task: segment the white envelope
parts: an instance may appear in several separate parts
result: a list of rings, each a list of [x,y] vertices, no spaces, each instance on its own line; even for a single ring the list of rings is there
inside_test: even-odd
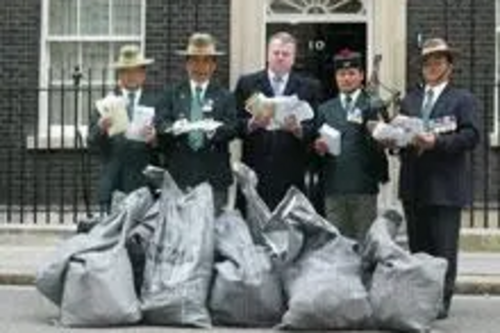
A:
[[[102,99],[95,102],[97,110],[103,118],[109,118],[111,122],[111,125],[108,129],[108,135],[113,136],[124,132],[127,130],[129,122],[127,113],[126,108],[126,100],[122,97],[111,94]]]
[[[140,141],[144,142],[145,138],[142,132],[145,127],[152,125],[155,113],[155,109],[152,107],[150,107],[139,105],[134,108],[133,120],[129,124],[125,135],[129,140]]]
[[[323,124],[319,131],[319,134],[320,132],[322,138],[326,141],[328,148],[328,152],[332,155],[337,156],[341,154],[341,133],[336,129],[332,127],[327,124]]]

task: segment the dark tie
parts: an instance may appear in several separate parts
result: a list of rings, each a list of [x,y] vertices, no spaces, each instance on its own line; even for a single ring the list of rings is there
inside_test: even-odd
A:
[[[346,94],[345,96],[344,103],[344,109],[349,113],[351,111],[352,107],[352,98],[350,94]]]
[[[135,103],[135,91],[130,91],[128,94],[127,111],[127,115],[128,113],[129,120],[133,120],[134,111]]]
[[[196,86],[194,96],[192,96],[191,105],[190,121],[194,122],[197,121],[202,120],[203,116],[202,115],[202,89],[200,86]],[[204,136],[202,131],[191,131],[189,134],[189,144],[194,151],[199,150],[203,145],[204,140]]]
[[[421,111],[421,115],[424,122],[425,127],[428,128],[429,121],[430,115],[432,111],[433,105],[434,93],[433,89],[428,89],[425,95]]]

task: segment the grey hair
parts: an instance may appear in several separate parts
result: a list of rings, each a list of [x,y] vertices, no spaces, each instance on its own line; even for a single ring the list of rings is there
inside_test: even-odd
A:
[[[280,32],[275,33],[269,37],[268,42],[268,46],[272,41],[277,40],[278,40],[285,44],[292,44],[296,46],[297,46],[297,40],[293,35],[289,33],[284,31],[280,31]]]

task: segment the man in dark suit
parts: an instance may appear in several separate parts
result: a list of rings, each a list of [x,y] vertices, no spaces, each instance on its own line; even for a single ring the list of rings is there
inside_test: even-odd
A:
[[[98,194],[101,214],[109,213],[113,191],[117,190],[127,193],[147,184],[142,172],[147,165],[156,161],[154,148],[155,144],[155,131],[152,125],[154,111],[153,107],[156,102],[154,93],[143,88],[146,77],[146,66],[152,63],[154,59],[147,59],[143,57],[138,46],[134,45],[126,45],[121,48],[118,62],[114,64],[118,77],[118,85],[113,93],[97,103],[103,102],[93,113],[90,120],[88,142],[90,148],[96,150],[100,153],[102,168],[100,176]],[[118,122],[118,118],[112,118],[110,108],[121,108],[126,115],[129,128],[114,129],[118,124],[112,122]],[[150,120],[148,124],[141,121],[142,125],[138,128],[132,127],[140,118],[144,120],[148,116]]]
[[[190,37],[187,49],[178,53],[186,58],[186,67],[188,78],[166,90],[157,106],[157,113],[155,121],[162,151],[165,155],[166,167],[182,189],[195,186],[204,181],[208,181],[214,189],[214,197],[216,210],[220,212],[227,203],[228,188],[232,182],[232,176],[230,166],[229,142],[236,137],[236,110],[233,96],[229,91],[215,82],[212,78],[217,66],[217,57],[224,54],[216,50],[215,40],[210,34],[202,33],[195,33]],[[212,119],[223,124],[214,131],[206,131],[198,130],[178,135],[168,130],[175,128],[179,122],[188,120],[192,122],[200,121],[204,119]]]
[[[471,201],[469,178],[466,174],[466,153],[474,148],[479,140],[476,116],[477,105],[473,96],[467,91],[453,87],[449,81],[453,69],[454,51],[441,39],[430,39],[424,43],[422,51],[422,70],[425,86],[408,93],[402,103],[401,113],[422,118],[427,132],[416,136],[413,145],[401,151],[400,194],[406,215],[409,244],[412,252],[425,252],[435,256],[446,258],[448,262],[444,294],[444,306],[438,318],[446,318],[451,303],[456,277],[457,256],[459,233],[461,221],[461,209]]]
[[[334,57],[335,78],[339,91],[339,96],[328,101],[319,107],[316,123],[316,128],[319,132],[324,123],[340,132],[340,155],[334,156],[330,153],[326,138],[321,135],[317,138],[314,145],[316,152],[322,156],[324,160],[322,165],[321,182],[324,186],[326,215],[327,219],[336,225],[343,234],[356,240],[362,242],[377,213],[377,196],[380,184],[388,181],[388,163],[383,147],[372,138],[368,126],[369,121],[378,119],[378,111],[370,103],[370,97],[363,88],[364,73],[361,54],[345,49]]]
[[[288,117],[283,128],[271,128],[271,116],[262,116],[252,117],[245,107],[247,100],[256,93],[261,93],[268,97],[287,95],[297,95],[299,99],[307,101],[315,109],[320,101],[321,89],[319,83],[315,80],[303,77],[292,71],[297,47],[295,38],[286,32],[280,32],[270,37],[267,48],[267,69],[241,77],[236,85],[235,92],[239,123],[239,132],[243,142],[242,151],[242,161],[255,171],[259,180],[257,188],[258,192],[266,204],[272,209],[281,201],[289,187],[293,185],[304,191],[305,187],[304,180],[308,160],[307,149],[312,140],[313,128],[313,121],[305,121],[300,123],[293,117]],[[239,208],[244,211],[244,203],[240,196],[238,204]]]

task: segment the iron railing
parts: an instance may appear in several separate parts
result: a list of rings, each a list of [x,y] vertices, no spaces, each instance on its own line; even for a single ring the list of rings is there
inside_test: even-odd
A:
[[[73,79],[71,83],[61,84],[50,84],[46,87],[4,87],[0,88],[0,132],[2,136],[0,143],[0,223],[27,223],[46,224],[73,223],[98,211],[96,193],[99,171],[98,157],[92,154],[86,146],[86,130],[95,100],[105,96],[114,86],[102,84],[92,84],[93,72],[82,73],[76,68],[71,75]],[[493,147],[489,136],[494,130],[494,96],[499,90],[494,85],[486,84],[474,88],[479,104],[479,116],[482,134],[480,146],[470,155],[468,175],[473,183],[472,193],[475,203],[466,209],[466,224],[475,227],[500,227],[500,151]]]

